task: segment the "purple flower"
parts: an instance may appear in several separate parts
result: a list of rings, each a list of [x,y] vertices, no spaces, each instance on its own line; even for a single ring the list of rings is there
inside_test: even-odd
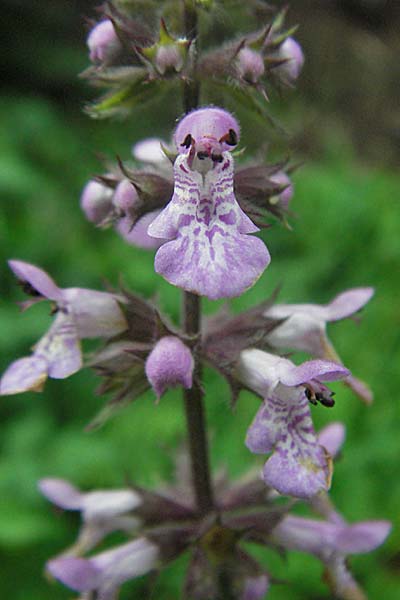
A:
[[[129,513],[141,504],[142,500],[139,494],[130,489],[114,490],[99,490],[83,493],[66,480],[49,478],[40,480],[39,488],[43,495],[55,505],[66,510],[73,510],[81,512],[83,524],[76,544],[64,554],[77,554],[84,553],[91,549],[110,533],[119,530],[132,534],[136,530],[141,521]]]
[[[169,387],[181,385],[189,390],[192,386],[192,382],[194,365],[194,361],[191,353],[188,347],[178,338],[174,336],[165,336],[158,341],[149,355],[146,361],[145,369],[146,375],[159,399]]]
[[[90,60],[96,64],[104,62],[111,58],[120,47],[120,42],[116,33],[112,22],[108,18],[96,24],[90,32],[87,39],[87,43],[89,51]]]
[[[325,565],[327,569],[328,580],[334,592],[338,597],[360,599],[364,596],[348,570],[346,564],[346,556],[352,554],[366,553],[372,551],[383,543],[389,533],[391,526],[388,521],[367,521],[349,525],[345,523],[335,523],[292,516],[286,516],[273,531],[272,541],[289,550],[295,550],[312,554],[321,560]]]
[[[255,349],[249,349],[242,352],[238,369],[238,376],[244,384],[264,397],[264,401],[248,431],[245,444],[253,453],[273,453],[263,468],[263,477],[266,483],[282,494],[308,499],[320,491],[330,489],[331,461],[326,449],[318,443],[312,422],[306,386],[320,388],[322,381],[331,381],[343,378],[348,374],[347,369],[335,363],[319,360],[309,361],[297,366],[287,359]]]
[[[281,45],[278,52],[279,56],[279,59],[286,61],[275,69],[282,75],[291,82],[294,82],[299,76],[304,63],[304,56],[300,45],[293,37],[288,37]]]
[[[48,561],[47,568],[50,574],[72,589],[79,592],[96,592],[97,600],[114,600],[121,584],[131,579],[142,576],[155,568],[158,562],[159,552],[157,546],[143,536],[133,541],[96,555],[88,559],[73,557],[63,557]]]
[[[229,151],[237,144],[239,137],[239,127],[235,119],[227,112],[218,108],[206,108],[191,112],[179,123],[174,136],[179,155],[174,163],[174,193],[171,201],[149,227],[148,232],[151,236],[171,240],[161,246],[155,257],[155,270],[162,275],[171,283],[188,291],[214,299],[238,296],[254,284],[269,263],[270,257],[267,249],[260,239],[246,235],[259,230],[240,208],[235,198],[233,188],[233,159]]]
[[[13,362],[6,371],[0,381],[0,394],[5,395],[18,393],[30,390],[41,391],[47,377],[63,379],[79,370],[82,365],[82,356],[79,339],[101,337],[110,338],[127,329],[127,322],[118,304],[119,298],[114,294],[79,288],[58,288],[54,281],[41,269],[33,265],[17,260],[10,260],[9,264],[13,272],[23,284],[25,288],[34,298],[26,303],[26,307],[36,302],[47,299],[56,303],[56,317],[49,330],[36,344],[32,355]]]
[[[327,323],[337,321],[349,317],[361,309],[370,299],[374,292],[372,287],[350,289],[338,295],[329,303],[325,305],[309,304],[275,304],[264,313],[265,317],[276,319],[286,319],[283,323],[272,330],[268,337],[269,343],[277,349],[288,349],[306,352],[315,357],[327,359],[342,363],[327,335]],[[367,402],[372,402],[372,393],[365,384],[354,377],[350,375],[345,382],[354,392]]]

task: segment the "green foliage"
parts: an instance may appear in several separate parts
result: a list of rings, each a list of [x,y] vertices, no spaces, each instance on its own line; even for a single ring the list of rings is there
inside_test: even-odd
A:
[[[332,496],[348,519],[387,518],[399,526],[400,482],[398,475],[399,438],[398,367],[400,357],[398,264],[400,258],[398,197],[399,177],[385,171],[369,169],[353,160],[345,139],[336,141],[336,150],[295,173],[293,233],[276,224],[264,234],[274,260],[258,285],[232,304],[237,311],[268,297],[277,284],[283,283],[281,299],[292,302],[325,301],[348,286],[373,285],[378,292],[365,311],[361,327],[350,321],[332,327],[331,335],[345,363],[371,384],[376,396],[375,405],[366,409],[349,391],[337,385],[337,404],[332,410],[317,406],[313,411],[318,427],[337,418],[346,423],[348,433],[342,459],[337,463]],[[28,97],[24,100],[4,99],[0,106],[2,124],[0,182],[2,209],[0,214],[1,262],[0,342],[2,371],[13,358],[26,354],[48,324],[47,309],[40,305],[21,315],[11,303],[22,297],[4,261],[12,256],[38,264],[50,272],[61,286],[101,287],[102,277],[115,284],[122,273],[127,286],[149,297],[158,292],[163,308],[178,319],[179,293],[154,274],[152,254],[126,245],[111,231],[95,230],[80,214],[78,200],[82,185],[99,166],[93,155],[100,147],[127,158],[131,143],[150,133],[157,134],[154,115],[126,124],[91,123],[76,112],[65,113],[48,101]],[[84,433],[84,427],[105,402],[93,394],[97,378],[84,371],[63,382],[49,381],[43,394],[30,394],[1,399],[0,510],[0,554],[7,577],[2,580],[3,597],[18,600],[71,598],[71,592],[48,584],[41,576],[44,561],[73,541],[79,521],[71,514],[57,515],[36,491],[37,479],[48,476],[66,477],[85,488],[122,485],[127,475],[141,484],[157,485],[162,479],[171,478],[173,449],[184,441],[184,422],[179,392],[169,392],[157,406],[151,393],[145,394],[98,432]],[[233,476],[263,462],[246,450],[242,441],[257,407],[257,399],[244,393],[233,415],[228,408],[228,389],[214,372],[206,372],[207,410],[211,431],[213,467],[225,466]],[[296,584],[272,588],[270,599],[299,600],[326,597],[318,563],[300,555],[290,557],[288,563],[265,552],[276,576]],[[387,600],[397,598],[399,581],[395,569],[399,537],[396,529],[382,550],[354,561],[356,574],[374,599],[384,587]],[[176,598],[184,561],[178,561],[157,585],[155,595],[160,600]],[[146,584],[142,580],[127,586],[126,597],[142,597]],[[215,310],[215,303],[205,302],[208,311]],[[23,566],[24,578],[16,587]]]

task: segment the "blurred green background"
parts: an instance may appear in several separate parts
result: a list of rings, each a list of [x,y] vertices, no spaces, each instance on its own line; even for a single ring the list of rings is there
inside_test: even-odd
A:
[[[305,163],[294,175],[296,189],[291,232],[274,223],[264,236],[274,260],[256,287],[232,303],[237,311],[266,298],[282,282],[281,300],[293,302],[324,302],[348,287],[373,285],[377,295],[364,311],[361,326],[349,321],[334,325],[329,332],[346,365],[372,385],[376,401],[369,409],[338,384],[335,408],[314,407],[316,426],[341,419],[347,426],[347,441],[335,471],[331,495],[348,520],[390,518],[395,528],[384,547],[368,556],[352,559],[353,571],[372,599],[400,597],[399,511],[400,507],[400,422],[399,403],[400,313],[399,175],[394,168],[399,158],[400,121],[395,90],[399,15],[391,2],[325,2],[295,1],[288,22],[301,24],[297,37],[306,51],[306,64],[297,93],[290,92],[284,100],[272,95],[271,111],[292,134],[288,140],[294,159]],[[79,192],[88,178],[100,169],[96,152],[128,159],[132,143],[150,134],[168,137],[181,107],[172,99],[164,106],[161,124],[156,103],[135,113],[128,122],[89,121],[81,107],[94,94],[76,75],[86,67],[84,16],[94,16],[94,2],[2,0],[2,13],[7,55],[5,86],[0,101],[1,136],[0,185],[2,209],[0,213],[0,371],[15,358],[25,355],[49,324],[48,306],[37,306],[21,316],[15,304],[22,296],[5,263],[11,257],[29,261],[49,271],[60,285],[100,288],[104,279],[116,284],[121,273],[129,287],[149,297],[158,293],[163,308],[177,320],[180,294],[153,273],[153,254],[127,246],[111,231],[95,230],[84,218],[79,209]],[[71,592],[43,578],[44,562],[74,540],[79,522],[76,514],[58,513],[37,493],[36,480],[48,476],[68,478],[84,488],[122,486],[126,473],[141,484],[156,485],[173,474],[173,449],[184,440],[184,423],[179,392],[169,392],[156,407],[152,393],[146,394],[98,432],[87,434],[82,429],[105,401],[92,393],[98,380],[85,370],[64,381],[49,380],[44,393],[1,398],[0,409],[0,564],[2,597],[17,600],[43,600],[71,598]],[[243,395],[234,414],[227,408],[228,390],[215,373],[207,372],[207,406],[213,465],[225,465],[231,475],[239,475],[262,460],[247,452],[242,440],[259,403],[249,395]],[[269,596],[273,600],[314,600],[331,597],[320,580],[321,568],[316,560],[297,554],[285,561],[267,551],[264,558],[274,576],[289,581],[287,586],[274,586]],[[167,600],[177,598],[184,559],[163,573],[152,597]],[[251,151],[259,130],[242,116],[243,144]],[[144,598],[147,582],[139,581],[125,587],[122,598]],[[217,305],[207,302],[206,309],[213,312]]]

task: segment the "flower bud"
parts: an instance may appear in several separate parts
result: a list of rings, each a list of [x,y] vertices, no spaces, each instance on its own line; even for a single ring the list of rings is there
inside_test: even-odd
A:
[[[117,186],[113,195],[112,202],[118,213],[124,216],[130,213],[139,200],[137,192],[135,188],[131,182],[125,177]]]
[[[163,394],[167,388],[181,385],[187,389],[192,388],[192,380],[194,365],[194,361],[191,353],[188,347],[178,338],[174,336],[165,336],[159,340],[148,357],[146,362],[145,369],[146,375],[159,399]]]
[[[186,38],[175,38],[170,35],[163,18],[160,25],[159,40],[151,46],[139,49],[146,61],[148,61],[153,69],[161,75],[172,73],[178,73],[183,69],[185,61],[187,57],[190,43]]]
[[[144,249],[157,249],[167,240],[163,239],[158,239],[150,236],[147,232],[149,227],[155,218],[159,215],[160,211],[156,210],[147,213],[143,216],[132,226],[132,222],[130,218],[126,217],[120,220],[116,225],[116,229],[121,237],[129,244]]]
[[[263,58],[261,54],[247,47],[243,47],[238,53],[236,61],[236,66],[239,76],[248,83],[254,84],[258,82],[265,72],[265,68]]]
[[[277,71],[291,82],[295,81],[298,77],[304,63],[304,56],[300,45],[293,37],[288,37],[281,45],[279,48],[279,58],[286,61],[276,69]]]
[[[136,143],[132,148],[132,152],[133,156],[136,160],[144,163],[148,163],[156,165],[163,163],[168,160],[162,149],[163,140],[154,137],[152,138],[146,138]]]
[[[275,196],[270,199],[270,203],[280,206],[283,210],[287,210],[291,199],[294,192],[292,183],[290,179],[284,171],[279,171],[271,175],[270,179],[272,182],[285,187],[285,189],[276,196]]]
[[[96,24],[87,37],[87,43],[89,50],[89,56],[91,61],[96,64],[104,62],[112,56],[120,47],[120,43],[114,28],[113,24],[109,18]]]
[[[90,180],[84,188],[81,196],[80,205],[88,220],[96,224],[100,224],[109,214],[112,207],[112,202],[113,190],[94,180]]]
[[[160,46],[157,50],[155,60],[155,66],[158,72],[162,75],[169,71],[173,71],[177,72],[181,71],[184,63],[182,53],[180,49],[177,45],[173,44],[167,44]]]

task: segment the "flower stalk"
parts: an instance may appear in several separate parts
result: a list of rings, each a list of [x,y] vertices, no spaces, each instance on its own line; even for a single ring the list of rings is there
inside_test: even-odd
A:
[[[204,394],[202,386],[202,367],[196,351],[201,343],[201,296],[183,290],[182,317],[183,332],[193,339],[194,345],[194,357],[195,363],[193,385],[190,389],[185,389],[183,392],[191,465],[192,480],[197,507],[200,515],[205,515],[213,510],[214,504],[209,464],[208,447],[205,422],[205,415],[203,399]],[[185,114],[198,107],[199,99],[199,86],[197,80],[186,80],[183,85],[183,101]],[[184,4],[184,26],[187,39],[192,40],[197,36],[197,15],[196,8],[186,0]]]

